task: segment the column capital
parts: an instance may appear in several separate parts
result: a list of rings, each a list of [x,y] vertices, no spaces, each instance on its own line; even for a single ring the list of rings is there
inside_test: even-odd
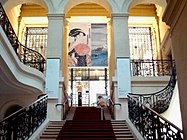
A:
[[[65,16],[65,14],[48,14],[48,19],[51,20],[49,19],[56,20],[64,20]]]
[[[112,17],[122,18],[125,17],[129,17],[129,14],[127,13],[112,13]]]

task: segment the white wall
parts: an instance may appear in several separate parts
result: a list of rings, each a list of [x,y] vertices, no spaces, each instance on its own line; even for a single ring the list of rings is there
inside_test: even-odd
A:
[[[164,118],[166,118],[171,122],[177,126],[181,129],[182,129],[182,125],[181,114],[180,105],[179,98],[178,83],[176,83],[176,84],[173,95],[170,105],[168,109],[168,110],[161,114]]]

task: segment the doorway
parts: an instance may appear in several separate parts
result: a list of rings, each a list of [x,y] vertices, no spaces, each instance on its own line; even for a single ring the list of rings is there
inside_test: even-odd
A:
[[[102,95],[109,95],[108,90],[109,92],[108,79],[108,69],[106,68],[69,68],[69,92],[70,90],[69,95],[71,98],[71,106],[93,106],[97,105],[97,96]]]

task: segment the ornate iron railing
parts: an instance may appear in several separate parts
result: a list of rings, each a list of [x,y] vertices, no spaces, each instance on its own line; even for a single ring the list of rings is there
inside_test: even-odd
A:
[[[0,139],[3,140],[27,140],[33,134],[46,118],[47,114],[47,95],[46,95],[42,97],[29,106],[21,109],[9,116],[0,122]]]
[[[172,60],[147,60],[145,59],[141,60],[137,59],[139,60],[131,60],[131,75],[134,76],[163,76],[169,75],[173,74],[171,73],[171,69],[174,65],[174,61]]]
[[[149,107],[158,113],[162,113],[167,110],[170,104],[173,93],[174,88],[176,83],[176,73],[175,66],[174,66],[171,71],[172,71],[172,76],[171,74],[170,80],[167,86],[163,89],[157,92],[148,94],[144,94],[138,93],[140,94],[129,93],[129,95],[135,98],[140,102],[148,107]]]
[[[20,43],[17,36],[16,35],[10,22],[0,2],[0,24],[6,35],[11,44],[19,58],[21,62],[28,66],[35,68],[41,71],[42,72],[44,71],[45,63],[45,59],[41,54],[34,50],[28,48]]]
[[[182,140],[184,139],[184,135],[181,129],[176,126],[175,125],[164,118],[151,109],[138,102],[138,100],[128,96],[128,102],[129,118],[134,125],[135,125],[137,129],[141,134],[145,140]]]

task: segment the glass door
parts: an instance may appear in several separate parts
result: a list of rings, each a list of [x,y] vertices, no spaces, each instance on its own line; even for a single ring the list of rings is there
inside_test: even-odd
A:
[[[70,76],[69,85],[69,91],[70,91],[69,95],[71,98],[72,99],[71,104],[73,106],[91,106],[96,105],[98,95],[108,95],[108,73],[107,68],[70,68],[69,71],[69,78]]]

